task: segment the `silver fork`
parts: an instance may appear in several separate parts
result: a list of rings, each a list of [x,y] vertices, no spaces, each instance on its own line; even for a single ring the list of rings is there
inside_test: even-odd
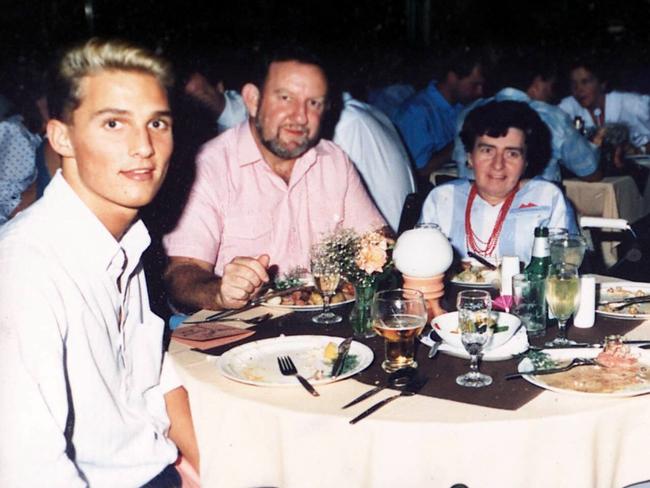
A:
[[[564,372],[579,366],[597,366],[606,367],[594,359],[588,358],[574,358],[570,363],[562,367],[545,369],[509,374],[504,377],[506,380],[518,378],[528,375],[534,376],[535,375],[541,375],[559,373]]]
[[[308,391],[314,396],[319,396],[319,394],[309,382],[297,372],[295,365],[289,356],[279,356],[277,359],[280,371],[283,375],[288,376],[295,376],[300,382],[304,388]]]

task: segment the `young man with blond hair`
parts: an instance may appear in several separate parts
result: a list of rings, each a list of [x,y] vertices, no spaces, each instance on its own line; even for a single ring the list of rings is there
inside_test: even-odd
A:
[[[0,231],[0,404],[0,486],[180,486],[180,479],[173,465],[180,450],[198,470],[198,453],[185,390],[181,387],[162,351],[163,322],[149,308],[146,283],[140,259],[150,240],[146,227],[138,218],[138,210],[152,200],[163,182],[172,150],[172,119],[167,92],[173,80],[167,62],[143,49],[124,42],[93,39],[67,52],[61,60],[50,100],[53,118],[47,124],[48,139],[62,159],[62,167],[45,191],[44,197],[18,216]]]

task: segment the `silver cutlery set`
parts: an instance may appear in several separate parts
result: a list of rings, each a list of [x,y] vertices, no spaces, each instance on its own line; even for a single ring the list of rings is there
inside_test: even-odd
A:
[[[396,399],[401,397],[412,396],[418,393],[428,380],[426,377],[418,376],[416,368],[405,368],[390,374],[388,381],[385,385],[380,385],[361,395],[341,408],[345,409],[352,406],[372,396],[382,390],[388,387],[392,387],[400,389],[400,393],[389,397],[373,405],[351,420],[349,424],[354,424]],[[295,376],[304,388],[313,396],[320,396],[313,386],[302,376],[298,372],[296,367],[291,358],[288,356],[278,356],[277,361],[281,374],[288,376]],[[346,358],[348,354],[353,337],[349,337],[340,343],[338,347],[338,354],[332,368],[331,378],[336,378],[342,373]]]

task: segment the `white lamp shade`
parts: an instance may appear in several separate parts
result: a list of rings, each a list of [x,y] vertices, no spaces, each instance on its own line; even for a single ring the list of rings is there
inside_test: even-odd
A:
[[[437,228],[433,226],[427,226],[406,231],[398,238],[393,251],[393,258],[395,266],[402,274],[414,277],[423,278],[434,276],[445,272],[450,266],[453,260],[453,249],[447,237]]]

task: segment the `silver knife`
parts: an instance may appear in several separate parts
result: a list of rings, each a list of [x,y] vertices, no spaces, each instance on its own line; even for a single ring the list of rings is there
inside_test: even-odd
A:
[[[284,290],[280,290],[260,296],[250,301],[248,304],[241,308],[237,309],[231,309],[218,312],[207,317],[199,322],[210,322],[234,315],[258,306],[272,298],[286,295],[303,289],[310,288],[310,286],[301,285],[293,287]]]
[[[338,377],[342,372],[346,357],[347,357],[353,337],[349,337],[340,343],[338,347],[338,354],[333,366],[332,370],[331,377],[334,378]]]
[[[400,388],[405,386],[412,381],[414,376],[417,374],[417,369],[410,367],[406,367],[391,373],[390,374],[387,381],[383,384],[377,386],[357,397],[342,407],[342,409],[348,408],[370,397],[386,388],[391,387]]]
[[[428,377],[415,377],[410,383],[406,385],[400,393],[387,398],[375,404],[348,422],[354,424],[368,416],[387,404],[398,398],[406,396],[412,396],[418,393],[421,388],[425,385],[428,380]]]
[[[579,343],[563,345],[553,346],[549,346],[541,347],[531,346],[530,349],[535,350],[567,349],[578,348],[603,348],[605,343],[601,342],[599,343]],[[640,346],[650,344],[650,340],[623,340],[623,344]]]
[[[623,298],[616,300],[610,300],[606,301],[598,302],[598,305],[621,304],[627,303],[629,304],[638,303],[642,303],[646,301],[650,301],[650,295],[641,295],[643,296],[638,296]]]

